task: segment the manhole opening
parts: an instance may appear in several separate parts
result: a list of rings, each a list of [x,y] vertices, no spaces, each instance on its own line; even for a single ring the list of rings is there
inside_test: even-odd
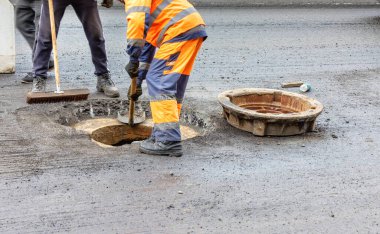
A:
[[[118,112],[128,110],[128,100],[112,99],[94,99],[89,101],[64,103],[61,105],[56,104],[50,108],[48,112],[44,109],[42,110],[46,115],[57,123],[65,126],[72,127],[77,130],[86,133],[90,136],[91,140],[103,147],[116,146],[121,146],[144,140],[150,137],[153,127],[153,123],[149,106],[149,102],[145,101],[141,103],[142,108],[146,111],[146,120],[143,124],[136,125],[132,128],[128,125],[120,123],[117,119]],[[189,109],[183,108],[181,118],[181,130],[182,140],[187,140],[204,134],[211,128],[211,123],[209,119],[202,118],[201,114],[198,114],[193,108]]]
[[[91,139],[99,143],[110,146],[121,146],[132,143],[136,141],[141,141],[147,139],[151,134],[152,130],[152,126],[141,124],[143,125],[136,125],[132,127],[128,125],[123,125],[119,124],[117,125],[108,126],[99,128],[90,133]]]
[[[93,141],[101,146],[121,146],[125,145],[130,144],[136,141],[140,141],[150,138],[153,128],[153,123],[152,119],[148,119],[143,123],[136,125],[132,127],[128,125],[122,124],[115,119],[111,118],[100,118],[98,119],[91,119],[79,122],[71,127],[76,128],[74,129],[88,133],[90,137]],[[182,140],[186,140],[194,138],[198,136],[202,135],[202,133],[194,128],[193,127],[181,125],[180,128]]]

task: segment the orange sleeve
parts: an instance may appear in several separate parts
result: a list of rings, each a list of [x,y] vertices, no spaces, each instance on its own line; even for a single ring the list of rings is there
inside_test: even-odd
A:
[[[142,50],[145,44],[145,39],[146,35],[149,25],[149,21],[151,6],[151,0],[125,0],[125,6],[127,25],[127,31],[126,35],[127,39],[127,53],[130,55],[131,59],[137,61],[142,52]]]

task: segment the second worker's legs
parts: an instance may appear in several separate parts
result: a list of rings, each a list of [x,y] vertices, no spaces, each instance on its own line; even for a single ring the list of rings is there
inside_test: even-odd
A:
[[[97,7],[97,2],[89,0],[72,0],[74,9],[77,15],[83,26],[90,48],[92,57],[92,61],[95,67],[95,75],[101,75],[109,72],[107,66],[107,58],[105,46],[105,39],[104,39],[102,26]]]
[[[72,4],[77,15],[83,26],[90,48],[92,57],[92,61],[95,67],[95,74],[98,78],[97,89],[100,92],[104,92],[106,96],[111,97],[119,97],[119,92],[111,79],[109,71],[107,65],[107,58],[105,46],[105,40],[103,34],[102,24],[100,19],[96,1],[84,0],[72,0]]]

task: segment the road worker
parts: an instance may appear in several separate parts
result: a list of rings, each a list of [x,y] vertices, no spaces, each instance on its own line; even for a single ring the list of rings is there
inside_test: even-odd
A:
[[[195,8],[186,0],[125,0],[125,7],[127,18],[127,52],[130,56],[130,61],[125,68],[131,77],[138,77],[136,94],[134,96],[129,90],[129,97],[137,100],[142,93],[141,84],[146,77],[154,126],[151,137],[140,144],[140,152],[155,155],[175,156],[179,157],[183,155],[182,148],[179,118],[185,91],[194,62],[203,42],[207,37],[205,29],[205,23]]]

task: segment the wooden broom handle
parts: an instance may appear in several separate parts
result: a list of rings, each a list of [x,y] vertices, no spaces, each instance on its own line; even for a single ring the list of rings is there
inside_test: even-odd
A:
[[[55,79],[56,81],[56,93],[62,93],[62,91],[60,89],[60,75],[59,70],[58,55],[56,39],[56,29],[55,24],[54,9],[53,0],[48,0],[49,6],[49,13],[50,19],[51,33],[53,50],[54,60]]]

